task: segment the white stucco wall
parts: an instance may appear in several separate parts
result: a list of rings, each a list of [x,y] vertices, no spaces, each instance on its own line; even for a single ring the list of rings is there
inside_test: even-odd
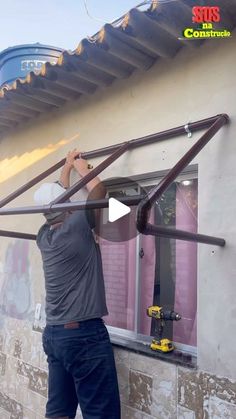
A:
[[[59,110],[35,120],[3,138],[0,144],[0,165],[1,197],[5,195],[62,158],[69,149],[76,147],[86,151],[149,134],[221,113],[228,113],[231,120],[230,125],[223,127],[195,160],[199,165],[199,232],[226,238],[227,243],[224,249],[199,243],[198,270],[198,364],[201,369],[220,375],[236,379],[235,349],[236,343],[236,309],[235,305],[236,283],[235,279],[236,273],[235,257],[236,253],[236,225],[234,217],[236,210],[236,166],[235,161],[236,149],[235,132],[236,94],[235,79],[236,57],[235,52],[236,32],[230,40],[213,40],[197,49],[186,48],[179,52],[175,58],[158,62],[147,72],[134,74],[130,79],[117,82],[105,90],[98,91],[95,95],[70,104]],[[130,176],[136,174],[171,168],[201,134],[196,132],[190,140],[185,136],[134,150],[125,154],[101,175],[102,179],[114,176]],[[42,221],[42,216],[1,217],[1,228],[31,232],[35,232]],[[44,288],[40,283],[42,276],[39,255],[31,243],[31,271],[37,279],[37,283],[34,287],[34,294]],[[13,205],[31,204],[33,189],[15,201]],[[5,251],[11,239],[1,239],[1,259],[3,264]],[[94,164],[102,160],[96,159]],[[33,298],[37,302],[37,294]],[[74,138],[77,133],[80,137]]]

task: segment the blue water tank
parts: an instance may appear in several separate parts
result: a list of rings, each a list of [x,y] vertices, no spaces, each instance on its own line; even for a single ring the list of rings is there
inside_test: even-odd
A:
[[[8,48],[4,50],[0,53],[0,88],[5,84],[13,82],[16,78],[25,78],[28,73],[37,69],[40,69],[43,64],[47,62],[56,63],[58,58],[61,54],[63,50],[60,48],[49,46],[43,45],[39,43],[34,44],[20,45]]]

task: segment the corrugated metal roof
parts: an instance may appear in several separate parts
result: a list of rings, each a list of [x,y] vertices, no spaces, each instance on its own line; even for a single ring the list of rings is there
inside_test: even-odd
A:
[[[81,41],[75,51],[64,51],[55,65],[47,63],[38,71],[29,73],[25,79],[18,79],[10,85],[4,85],[0,90],[0,134],[21,123],[55,108],[59,108],[67,102],[78,98],[82,95],[93,94],[98,87],[106,87],[117,79],[129,78],[136,69],[145,71],[151,67],[155,61],[166,57],[170,58],[176,55],[180,48],[185,47],[193,49],[201,45],[201,41],[188,41],[178,39],[181,35],[184,28],[190,26],[192,22],[192,6],[197,4],[192,0],[180,0],[159,2],[154,0],[149,8],[144,11],[137,7],[131,10],[124,16],[112,24],[107,24],[95,35]],[[221,16],[219,27],[231,30],[236,26],[236,0],[218,0],[216,4],[220,6]],[[197,2],[204,5],[216,5],[213,0],[201,1]]]

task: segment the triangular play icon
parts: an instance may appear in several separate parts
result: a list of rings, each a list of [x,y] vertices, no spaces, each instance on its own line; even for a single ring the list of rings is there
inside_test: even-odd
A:
[[[121,218],[131,212],[131,208],[114,198],[109,198],[109,205],[108,218],[109,222],[113,222]]]

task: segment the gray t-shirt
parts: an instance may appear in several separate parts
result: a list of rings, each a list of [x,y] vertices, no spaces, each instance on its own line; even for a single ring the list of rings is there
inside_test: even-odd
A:
[[[41,252],[45,279],[46,299],[46,323],[50,325],[56,325],[68,323],[74,321],[81,321],[94,318],[101,317],[108,314],[106,304],[103,274],[101,256],[99,245],[95,242],[92,229],[95,225],[93,212],[89,211],[89,218],[84,210],[80,210],[74,212],[66,218],[62,225],[51,230],[49,224],[44,224],[40,229],[37,236],[37,244]]]

